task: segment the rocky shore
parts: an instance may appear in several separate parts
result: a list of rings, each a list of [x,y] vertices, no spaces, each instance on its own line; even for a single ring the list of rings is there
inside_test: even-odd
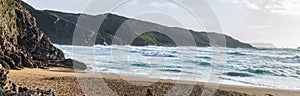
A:
[[[86,65],[77,61],[70,59],[66,59],[63,52],[53,46],[50,40],[37,26],[35,19],[31,16],[29,12],[22,7],[19,0],[0,0],[0,33],[0,56],[1,72],[0,76],[2,78],[0,82],[2,83],[0,87],[3,94],[23,94],[46,93],[50,93],[47,95],[51,95],[52,91],[43,91],[39,89],[33,90],[27,90],[27,88],[17,87],[17,85],[8,80],[7,74],[9,69],[19,70],[25,68],[34,68],[57,67],[62,67],[73,68],[75,65],[77,69],[85,69]]]
[[[25,96],[36,95],[40,96],[38,95],[47,96],[54,96],[54,92],[50,90],[42,90],[38,88],[34,89],[29,89],[26,87],[22,87],[18,85],[15,83],[13,83],[10,79],[9,81],[8,75],[9,71],[4,68],[1,65],[0,68],[0,85],[2,88],[0,90],[0,95],[3,96],[3,95],[6,96]]]

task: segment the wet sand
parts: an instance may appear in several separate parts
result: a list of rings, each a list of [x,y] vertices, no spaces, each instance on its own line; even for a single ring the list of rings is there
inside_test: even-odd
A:
[[[38,69],[31,69],[28,68],[20,70],[11,70],[9,74],[9,78],[20,86],[27,87],[33,89],[40,88],[44,90],[53,90],[56,96],[66,95],[71,96],[81,96],[85,95],[90,96],[108,96],[112,95],[127,96],[152,96],[150,95],[159,96],[167,94],[174,96],[181,94],[192,96],[200,96],[204,88],[205,83],[199,82],[196,83],[188,81],[161,80],[144,78],[132,77],[122,77],[110,75],[102,74],[89,74],[81,72],[82,73],[74,73],[73,69],[60,68]],[[291,90],[271,89],[267,88],[247,87],[243,86],[227,85],[221,84],[218,89],[214,95],[217,96],[300,96],[300,90]],[[191,88],[190,91],[185,91],[189,89],[187,88]]]

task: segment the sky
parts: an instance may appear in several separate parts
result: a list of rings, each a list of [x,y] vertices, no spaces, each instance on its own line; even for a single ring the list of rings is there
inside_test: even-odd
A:
[[[223,33],[231,36],[245,43],[271,43],[280,48],[293,48],[300,47],[300,32],[298,32],[300,29],[300,0],[193,0],[126,0],[55,0],[23,0],[39,10],[54,10],[74,13],[101,14],[109,12],[128,17],[161,24],[172,27],[180,27],[200,31],[219,31],[219,33]],[[190,1],[187,4],[183,1]],[[188,10],[193,8],[197,10]],[[221,28],[217,28],[218,24]]]

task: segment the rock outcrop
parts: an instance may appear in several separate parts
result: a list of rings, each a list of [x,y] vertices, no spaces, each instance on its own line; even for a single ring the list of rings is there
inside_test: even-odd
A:
[[[46,96],[51,96],[55,94],[50,90],[46,91],[37,88],[36,90],[29,90],[28,88],[20,87],[16,84],[10,81],[9,80],[7,75],[10,69],[21,69],[25,67],[30,68],[36,68],[53,67],[51,66],[58,67],[66,67],[73,68],[74,65],[78,69],[86,69],[86,65],[77,61],[70,59],[65,59],[64,54],[61,50],[58,49],[53,46],[50,40],[37,26],[35,19],[31,16],[29,12],[22,7],[19,0],[0,0],[0,61],[0,95],[3,96],[28,96],[32,95],[37,96],[37,95]]]
[[[74,66],[71,64],[74,60],[65,59],[63,52],[53,46],[50,40],[38,27],[34,17],[32,17],[30,13],[25,9],[21,5],[19,0],[15,1],[16,0],[1,0],[1,6],[0,12],[2,13],[0,17],[0,58],[0,63],[4,68],[9,69],[20,69],[25,67],[34,68],[42,68],[46,66],[51,66],[68,67],[72,68]],[[83,63],[75,63],[80,65],[81,69],[85,69],[86,67]],[[69,63],[67,64],[61,64],[63,63]]]

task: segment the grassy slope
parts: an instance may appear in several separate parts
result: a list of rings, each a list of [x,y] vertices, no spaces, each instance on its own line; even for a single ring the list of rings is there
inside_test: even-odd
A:
[[[77,26],[78,30],[82,32],[86,32],[85,36],[81,36],[88,39],[80,41],[80,43],[87,43],[91,45],[95,44],[105,44],[103,43],[111,44],[113,39],[113,38],[117,39],[120,44],[130,44],[130,42],[126,41],[127,38],[122,38],[115,36],[116,31],[120,28],[121,25],[127,27],[122,30],[123,33],[141,35],[137,38],[136,38],[132,45],[137,45],[141,46],[146,45],[153,45],[172,46],[176,45],[173,40],[166,36],[153,31],[154,32],[148,32],[144,34],[138,34],[138,31],[141,31],[141,29],[146,29],[155,30],[161,32],[173,32],[172,34],[182,37],[182,39],[187,40],[193,40],[196,42],[197,46],[201,47],[210,46],[210,41],[218,42],[216,43],[222,45],[224,40],[221,41],[217,39],[211,40],[208,37],[207,32],[197,32],[180,28],[169,27],[149,22],[142,21],[128,18],[120,16],[113,14],[104,14],[92,16],[93,15],[81,14],[65,13],[61,12],[44,10],[46,11],[37,10],[25,3],[23,4],[37,20],[38,27],[44,31],[46,35],[50,37],[50,38],[54,43],[70,45],[72,44],[75,26]],[[247,48],[252,48],[250,44],[243,43],[227,35],[223,35],[226,39],[226,43],[227,47],[238,48],[236,47]],[[90,31],[95,28],[99,27],[98,24],[100,20],[104,20],[99,30],[94,34],[96,32]],[[96,35],[96,42],[92,41],[91,35]],[[79,22],[83,25],[76,24],[80,15],[80,21],[86,21],[84,22]],[[208,33],[211,34],[220,36],[223,34],[212,33]],[[190,39],[189,33],[193,35]],[[128,24],[124,24],[125,21]],[[182,32],[184,34],[178,34]],[[183,44],[186,45],[190,44]]]

